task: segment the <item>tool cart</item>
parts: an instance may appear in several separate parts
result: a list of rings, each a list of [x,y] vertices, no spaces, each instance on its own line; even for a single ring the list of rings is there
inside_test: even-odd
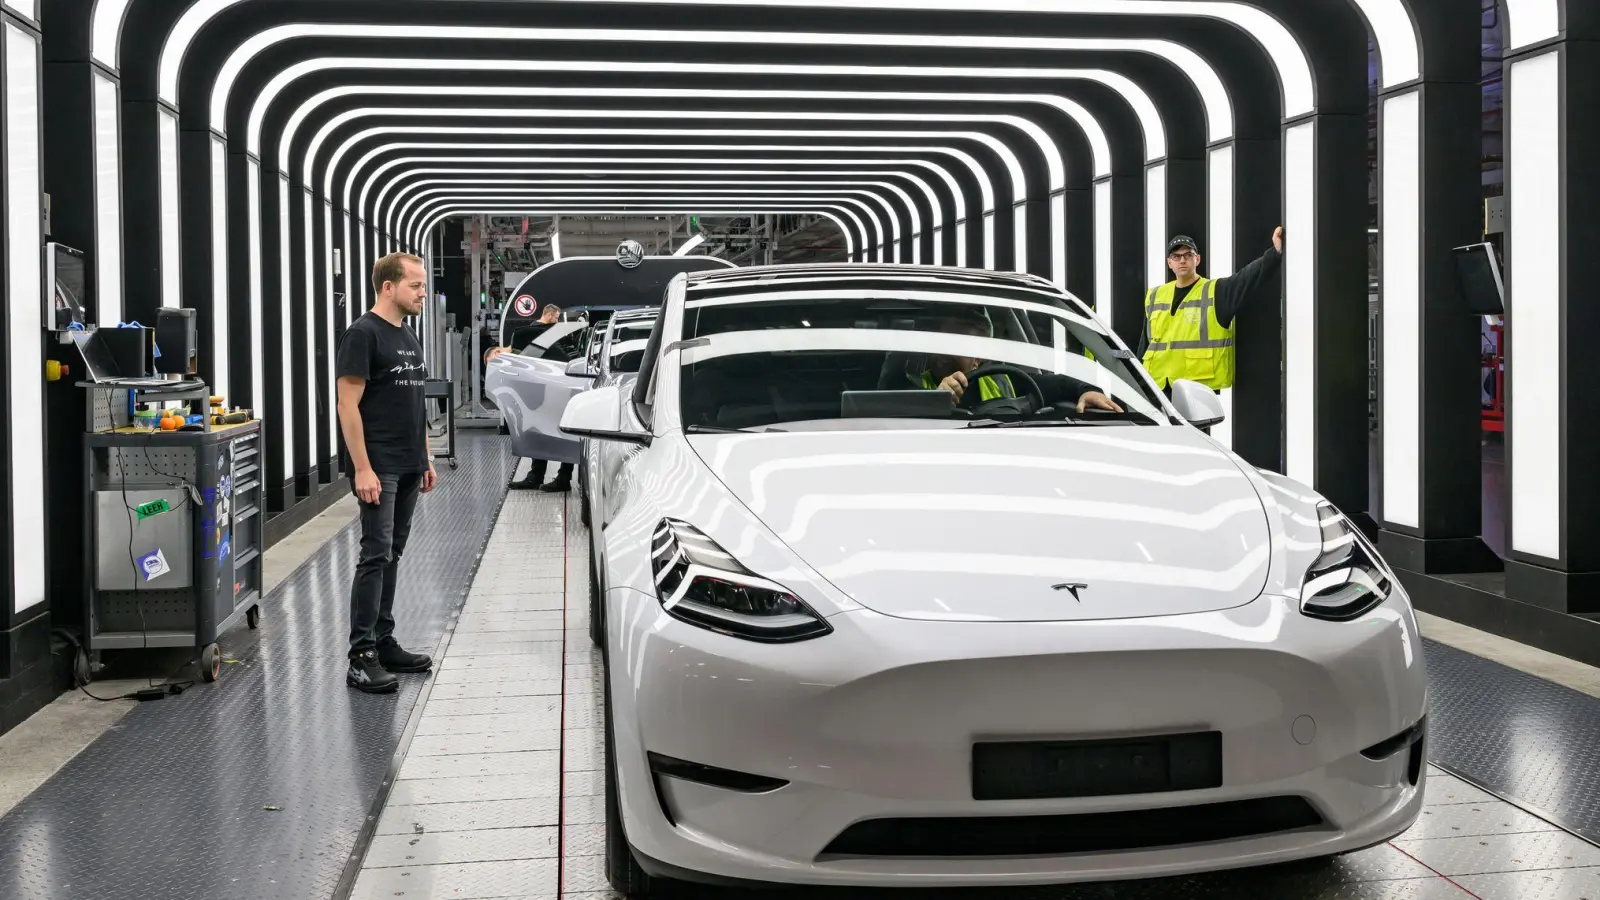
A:
[[[222,661],[216,644],[218,636],[244,618],[252,629],[260,625],[265,543],[262,427],[259,421],[212,424],[199,431],[161,431],[139,426],[121,412],[132,405],[124,395],[91,410],[84,459],[86,511],[85,634],[75,674],[85,684],[99,671],[101,653],[106,650],[190,647],[196,649],[201,678],[209,682],[220,677]],[[164,392],[135,399],[179,400],[184,398]]]

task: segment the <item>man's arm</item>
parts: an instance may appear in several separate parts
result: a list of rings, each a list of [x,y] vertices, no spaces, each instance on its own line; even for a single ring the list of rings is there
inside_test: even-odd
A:
[[[364,429],[359,406],[366,384],[364,379],[353,376],[340,376],[338,380],[337,402],[340,426],[349,453],[356,471],[370,471],[371,467],[364,440]]]
[[[1273,244],[1261,256],[1233,274],[1217,280],[1214,297],[1218,322],[1225,327],[1231,326],[1239,311],[1257,295],[1278,273],[1282,260],[1281,241],[1281,230],[1274,234]]]
[[[375,504],[381,497],[381,483],[371,466],[365,445],[364,428],[359,406],[366,384],[365,378],[345,375],[338,378],[338,407],[341,430],[355,470],[353,479],[356,493],[359,499],[366,503]]]
[[[429,431],[425,408],[422,425],[423,447],[427,463],[427,469],[422,480],[421,489],[422,493],[430,492],[437,483],[437,475],[432,460]]]

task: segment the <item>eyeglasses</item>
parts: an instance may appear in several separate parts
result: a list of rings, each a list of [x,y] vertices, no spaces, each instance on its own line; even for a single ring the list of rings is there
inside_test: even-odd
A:
[[[1191,251],[1186,250],[1170,254],[1168,259],[1175,262],[1180,262],[1192,260],[1196,258],[1197,254]]]

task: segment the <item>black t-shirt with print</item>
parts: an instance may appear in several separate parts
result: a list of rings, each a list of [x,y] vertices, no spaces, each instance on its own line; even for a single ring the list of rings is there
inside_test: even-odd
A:
[[[424,395],[426,372],[421,344],[407,327],[394,325],[369,310],[348,327],[339,344],[336,366],[337,377],[358,377],[368,382],[359,404],[368,458],[375,472],[385,474],[413,474],[427,471],[426,411]]]

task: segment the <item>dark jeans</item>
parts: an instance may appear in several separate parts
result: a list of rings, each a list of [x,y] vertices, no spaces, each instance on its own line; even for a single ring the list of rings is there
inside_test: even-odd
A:
[[[351,617],[350,650],[351,655],[376,648],[378,643],[392,636],[395,626],[393,611],[398,566],[406,544],[423,477],[421,473],[398,475],[380,473],[378,477],[382,487],[380,501],[373,505],[360,500],[362,536],[350,597]]]

